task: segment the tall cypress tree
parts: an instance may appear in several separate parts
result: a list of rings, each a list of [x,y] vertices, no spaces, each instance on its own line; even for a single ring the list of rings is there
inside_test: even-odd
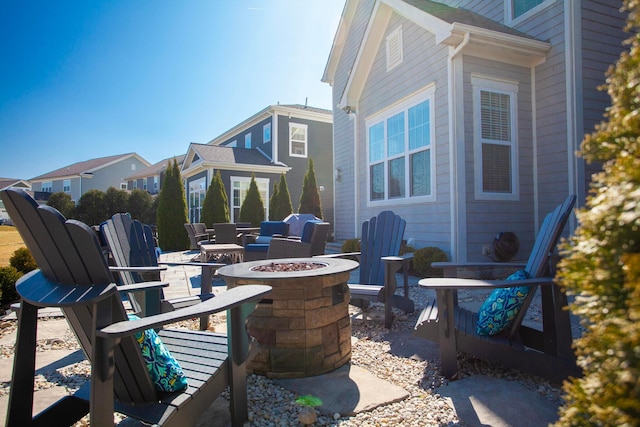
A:
[[[210,184],[202,206],[201,221],[210,227],[217,223],[225,223],[230,221],[230,215],[227,194],[221,176],[219,169],[214,176]]]
[[[239,217],[241,222],[247,222],[251,223],[252,227],[259,227],[261,223],[265,218],[264,205],[255,180],[255,175],[252,173],[250,184],[245,198],[241,206]]]
[[[279,220],[283,220],[285,218],[289,215],[293,213],[291,198],[288,188],[285,175],[286,174],[282,173],[280,179],[279,187],[278,210],[280,216]]]
[[[630,48],[607,73],[607,90],[613,103],[605,114],[605,120],[597,126],[595,132],[585,137],[581,147],[581,155],[588,161],[602,162],[604,170],[596,175],[585,207],[577,212],[579,225],[570,241],[563,245],[565,258],[561,261],[558,277],[568,293],[577,296],[571,305],[572,311],[581,317],[585,332],[574,343],[579,364],[584,376],[565,382],[566,402],[560,411],[558,426],[638,426],[640,418],[640,157],[640,5],[636,0],[625,0],[624,7],[628,11],[627,30],[632,33],[628,44]]]
[[[269,220],[274,221],[279,220],[278,205],[279,200],[278,187],[278,182],[274,182],[273,190],[269,202]]]
[[[308,164],[308,169],[304,177],[303,186],[298,212],[301,213],[309,213],[314,215],[319,218],[323,218],[320,198],[317,186],[314,168],[312,159],[309,157]]]
[[[157,215],[157,227],[159,244],[162,249],[167,250],[186,250],[189,246],[189,238],[184,225],[188,220],[187,207],[184,187],[183,186],[177,161],[175,159],[167,166],[166,175],[159,196]]]

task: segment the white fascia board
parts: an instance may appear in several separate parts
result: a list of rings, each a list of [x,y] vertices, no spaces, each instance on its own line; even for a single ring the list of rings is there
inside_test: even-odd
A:
[[[353,19],[355,13],[356,7],[359,2],[358,0],[346,0],[338,26],[335,34],[331,49],[323,75],[321,79],[322,82],[328,83],[332,86],[337,68],[344,49],[345,44]]]
[[[386,4],[392,8],[398,14],[420,26],[424,29],[435,35],[436,39],[436,44],[440,44],[446,39],[450,37],[452,30],[452,25],[432,15],[409,4],[401,0],[381,0],[381,2]]]
[[[239,164],[229,165],[228,163],[208,162],[203,162],[184,171],[180,174],[185,178],[191,177],[197,173],[211,169],[216,169],[228,171],[259,172],[277,174],[289,172],[292,168],[287,166],[258,165],[244,164]]]
[[[389,6],[380,2],[376,2],[366,29],[353,66],[342,97],[338,104],[338,108],[342,109],[347,106],[356,107],[358,103],[360,95],[366,82],[366,77],[369,73],[379,46],[384,35],[385,30],[393,11]]]
[[[331,123],[333,122],[333,115],[331,111],[324,113],[316,111],[306,110],[279,105],[273,105],[272,108],[272,112],[275,116],[275,114],[287,115],[292,117],[311,120],[320,122]]]

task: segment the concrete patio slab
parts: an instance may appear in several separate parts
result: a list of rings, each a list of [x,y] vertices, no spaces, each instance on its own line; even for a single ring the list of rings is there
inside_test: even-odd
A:
[[[353,365],[347,364],[329,373],[311,377],[290,379],[280,379],[274,380],[275,383],[301,396],[306,395],[312,395],[321,399],[323,403],[318,409],[322,414],[331,415],[338,413],[343,416],[356,414],[364,411],[368,411],[380,406],[403,400],[409,396],[408,392],[402,388],[376,377],[364,369]]]

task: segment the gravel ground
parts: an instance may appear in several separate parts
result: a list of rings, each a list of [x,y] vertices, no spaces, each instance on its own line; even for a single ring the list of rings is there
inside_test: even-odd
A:
[[[436,388],[447,383],[447,379],[439,375],[439,361],[421,361],[390,354],[390,343],[384,339],[387,332],[380,322],[368,321],[363,323],[358,317],[353,320],[352,334],[359,340],[353,345],[351,363],[366,369],[373,374],[407,390],[411,396],[400,402],[381,407],[349,417],[343,417],[339,414],[319,415],[314,426],[438,426],[460,425],[454,412],[446,399],[437,394]],[[248,375],[248,391],[250,418],[248,426],[294,426],[303,425],[297,420],[302,407],[295,403],[296,395],[262,376]],[[529,389],[552,401],[561,401],[562,395],[561,389],[545,380],[527,375],[463,355],[459,355],[460,368],[458,378],[480,374],[517,381]],[[36,378],[36,390],[56,386],[64,386],[71,393],[89,379],[90,365],[85,361]],[[408,315],[398,311],[392,330],[405,331],[413,330],[420,310],[425,304],[428,298],[423,288],[411,285],[410,292],[417,308],[416,312]],[[50,349],[80,349],[71,331],[67,331],[59,338],[37,341],[37,351],[46,351]],[[0,321],[0,336],[15,330],[15,321]],[[540,316],[540,307],[533,303],[526,317],[530,320],[538,320]],[[0,358],[9,358],[13,353],[13,346],[2,345],[0,349]],[[460,294],[461,299],[470,302],[484,300],[484,295]],[[196,319],[172,326],[197,329],[200,321]],[[224,314],[212,317],[211,327],[226,322]],[[8,395],[10,383],[1,383],[0,395]],[[76,427],[89,425],[86,418],[77,423]],[[374,310],[383,308],[374,306]]]

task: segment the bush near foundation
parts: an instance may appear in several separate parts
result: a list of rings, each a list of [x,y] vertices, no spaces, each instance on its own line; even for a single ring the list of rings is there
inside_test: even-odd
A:
[[[436,262],[445,262],[449,260],[445,252],[436,247],[425,247],[413,251],[412,270],[419,277],[425,278],[428,277],[443,277],[443,270],[440,268],[435,268],[431,267],[431,263]]]

